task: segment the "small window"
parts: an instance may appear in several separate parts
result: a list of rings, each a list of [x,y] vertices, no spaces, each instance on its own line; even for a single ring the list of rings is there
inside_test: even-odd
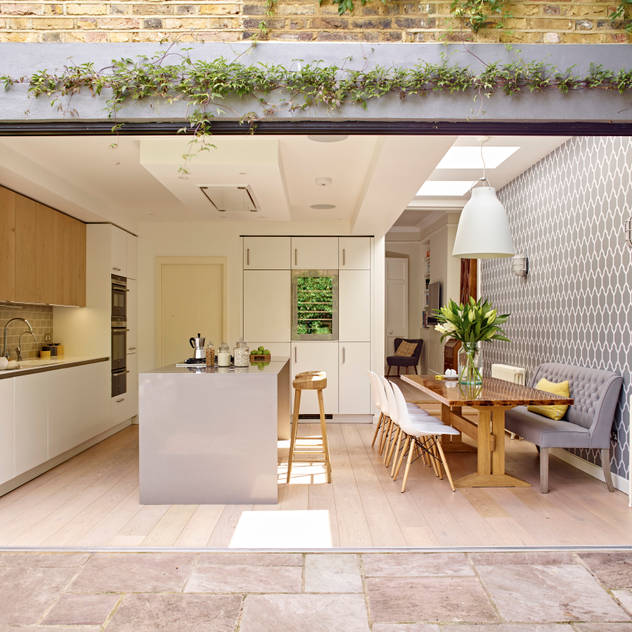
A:
[[[296,340],[336,340],[338,335],[338,271],[315,271],[295,270],[293,274],[293,325],[292,338]]]

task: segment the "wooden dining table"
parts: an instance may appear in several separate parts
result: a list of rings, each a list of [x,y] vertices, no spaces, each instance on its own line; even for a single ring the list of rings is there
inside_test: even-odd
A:
[[[528,405],[546,405],[573,404],[575,400],[495,378],[484,377],[481,385],[463,385],[427,375],[402,375],[401,379],[441,403],[441,418],[444,423],[452,426],[476,442],[477,450],[477,471],[462,477],[454,481],[456,487],[520,487],[531,486],[526,482],[505,472],[505,412],[515,406]],[[474,407],[478,412],[478,420],[475,422],[463,416],[462,411],[463,406]]]

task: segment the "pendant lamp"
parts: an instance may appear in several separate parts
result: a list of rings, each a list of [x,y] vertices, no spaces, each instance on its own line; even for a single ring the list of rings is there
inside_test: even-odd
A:
[[[498,199],[494,188],[487,182],[485,165],[481,142],[481,156],[483,163],[484,176],[476,187],[472,189],[470,200],[465,204],[459,219],[452,255],[463,258],[493,258],[510,257],[515,254],[513,242],[505,209]]]

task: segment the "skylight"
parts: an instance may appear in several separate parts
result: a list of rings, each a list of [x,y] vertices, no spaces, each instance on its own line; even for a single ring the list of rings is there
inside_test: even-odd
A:
[[[437,169],[483,169],[483,164],[481,157],[481,150],[479,146],[453,146],[447,152],[437,166]],[[517,146],[484,146],[483,152],[486,168],[491,169],[496,168],[516,152],[520,148]]]
[[[465,195],[477,181],[476,180],[460,181],[445,181],[427,180],[417,192],[417,196],[438,197],[460,197]]]

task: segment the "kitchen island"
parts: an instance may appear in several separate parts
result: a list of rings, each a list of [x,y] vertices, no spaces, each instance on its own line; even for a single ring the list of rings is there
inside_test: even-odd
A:
[[[144,504],[248,504],[277,502],[277,439],[288,439],[290,431],[290,373],[289,358],[273,358],[269,364],[244,367],[191,368],[173,365],[141,373],[139,377],[140,474],[140,502]]]

